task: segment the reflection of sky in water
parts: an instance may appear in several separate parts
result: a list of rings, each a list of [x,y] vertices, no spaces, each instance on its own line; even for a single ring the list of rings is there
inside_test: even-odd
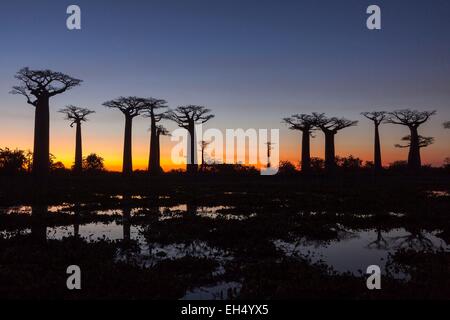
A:
[[[419,234],[424,237],[415,237],[409,232],[404,229],[394,229],[388,232],[381,232],[382,239],[378,239],[378,234],[376,230],[362,231],[350,231],[344,234],[341,240],[328,242],[313,241],[309,241],[303,238],[296,242],[288,242],[281,240],[274,241],[275,246],[289,256],[309,256],[313,262],[322,261],[339,272],[345,272],[349,271],[357,275],[360,269],[364,274],[368,265],[379,265],[383,272],[389,253],[393,253],[400,248],[409,248],[417,250],[430,249],[441,249],[450,250],[450,247],[441,239],[430,233],[425,233]]]

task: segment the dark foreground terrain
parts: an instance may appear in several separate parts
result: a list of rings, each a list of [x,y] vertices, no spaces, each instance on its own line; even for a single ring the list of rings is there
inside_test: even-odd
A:
[[[79,299],[137,298],[144,299],[289,299],[320,298],[359,299],[401,299],[405,298],[450,299],[450,176],[418,177],[377,177],[368,176],[334,177],[245,177],[190,177],[179,175],[149,178],[144,175],[137,175],[126,179],[117,175],[101,175],[94,177],[55,176],[51,178],[49,200],[36,202],[30,177],[0,177],[0,298]],[[75,264],[82,269],[82,290],[69,291],[66,286],[66,267]],[[366,286],[366,267],[378,264],[382,270],[382,289],[369,291]]]

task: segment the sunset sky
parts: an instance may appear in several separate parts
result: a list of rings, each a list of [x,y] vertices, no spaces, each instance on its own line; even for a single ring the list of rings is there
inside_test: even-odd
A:
[[[0,147],[32,149],[33,141],[34,110],[23,97],[9,94],[12,86],[18,84],[13,75],[22,67],[60,71],[85,81],[82,85],[51,100],[51,153],[68,166],[72,164],[74,155],[75,131],[57,110],[70,103],[97,111],[83,127],[83,154],[94,152],[104,157],[108,169],[117,170],[121,169],[124,121],[121,112],[104,108],[102,102],[121,96],[133,95],[166,99],[171,107],[187,104],[206,105],[216,116],[204,128],[255,128],[280,128],[280,159],[297,163],[300,159],[300,133],[288,130],[281,119],[294,113],[324,112],[330,116],[341,116],[360,121],[358,126],[346,129],[337,135],[336,150],[338,155],[352,155],[371,161],[373,150],[373,128],[371,123],[360,115],[362,111],[403,109],[437,110],[437,115],[419,130],[422,135],[435,137],[436,143],[422,151],[423,162],[439,166],[450,153],[450,130],[443,129],[442,122],[450,120],[450,2],[445,0],[421,1],[346,0],[342,1],[189,0],[133,1],[47,1],[25,1],[17,0],[0,3]],[[393,147],[408,133],[406,127],[384,124],[381,128],[383,163],[407,159],[407,150]],[[135,169],[146,169],[149,146],[148,118],[135,118],[133,130],[133,160]],[[366,7],[377,3],[382,9],[382,30],[372,32],[366,28]],[[66,7],[71,4],[80,5],[82,12],[82,31],[66,30]],[[167,138],[162,138],[162,162],[164,169],[174,168],[169,156],[173,143]],[[312,155],[323,157],[324,141],[322,133],[317,132],[312,140]],[[171,130],[176,128],[175,124],[165,120],[164,125]]]

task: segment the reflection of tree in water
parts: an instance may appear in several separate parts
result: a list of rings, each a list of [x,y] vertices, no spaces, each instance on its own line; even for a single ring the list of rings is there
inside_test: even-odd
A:
[[[412,228],[408,230],[409,234],[404,236],[391,237],[391,238],[395,244],[395,248],[402,249],[409,249],[417,251],[428,251],[439,248],[429,237],[423,229],[417,228]]]
[[[371,242],[367,245],[367,248],[372,249],[385,250],[389,249],[389,245],[388,241],[383,237],[381,226],[376,228],[377,236],[376,240],[375,240]]]

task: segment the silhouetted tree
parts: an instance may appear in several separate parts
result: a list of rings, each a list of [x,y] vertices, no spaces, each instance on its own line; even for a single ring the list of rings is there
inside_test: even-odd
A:
[[[161,136],[168,136],[171,134],[170,133],[164,126],[160,125],[156,125],[156,139],[155,137],[156,145],[155,149],[156,153],[156,165],[159,169],[158,172],[163,172],[163,170],[160,163],[161,161],[160,139]]]
[[[210,114],[211,110],[206,108],[202,106],[192,105],[185,106],[180,106],[173,110],[168,111],[167,118],[177,123],[179,127],[181,127],[187,130],[189,135],[188,149],[187,166],[187,172],[191,173],[195,173],[198,169],[198,165],[196,159],[196,148],[195,125],[205,123],[214,117],[214,115]]]
[[[153,174],[157,174],[161,173],[162,169],[158,160],[159,148],[159,138],[157,138],[157,124],[164,116],[165,112],[157,112],[160,110],[168,107],[165,100],[150,98],[144,99],[144,104],[143,115],[151,119],[150,133],[151,131],[150,140],[150,149],[149,156],[148,169],[149,173]]]
[[[389,116],[386,122],[389,123],[407,126],[410,131],[410,140],[408,160],[408,168],[412,171],[418,171],[421,167],[420,146],[420,142],[418,130],[418,127],[427,121],[432,115],[436,114],[436,111],[421,111],[406,109],[404,110],[399,110],[392,112],[388,113]]]
[[[125,175],[129,175],[133,172],[132,163],[132,122],[133,118],[139,115],[145,107],[145,99],[140,98],[133,96],[128,97],[120,97],[114,100],[108,101],[102,104],[106,107],[117,109],[123,113],[125,117],[125,128],[124,141],[123,162],[123,166],[122,173]]]
[[[208,146],[213,142],[211,141],[200,140],[199,144],[201,152],[201,171],[203,171],[206,163],[205,160],[205,151]]]
[[[358,121],[353,121],[343,118],[331,117],[333,118],[327,118],[324,113],[313,113],[314,119],[314,125],[321,129],[325,136],[325,169],[329,172],[334,170],[336,165],[335,157],[335,136],[337,132],[345,128],[357,125]]]
[[[315,130],[315,117],[311,115],[303,114],[296,114],[282,120],[289,125],[290,130],[298,130],[302,132],[302,145],[301,166],[302,172],[309,172],[311,168],[310,145],[310,136],[312,136],[312,131]]]
[[[448,121],[443,124],[443,125],[445,129],[450,129],[450,121]]]
[[[362,115],[373,122],[374,124],[375,129],[374,142],[374,169],[377,173],[378,172],[382,170],[381,145],[380,142],[379,127],[382,122],[387,118],[387,116],[386,112],[382,111],[376,111],[374,112],[363,112]]]
[[[58,111],[66,115],[66,120],[70,120],[70,127],[73,127],[73,125],[76,125],[76,139],[75,156],[75,160],[74,164],[73,171],[78,174],[82,172],[82,144],[81,123],[88,120],[86,117],[91,114],[96,112],[85,108],[81,108],[71,105],[70,105]]]
[[[26,171],[26,167],[27,159],[25,152],[21,150],[11,150],[8,148],[3,148],[5,149],[0,148],[0,173],[13,174],[21,173]]]
[[[65,92],[80,84],[82,80],[77,79],[62,73],[49,70],[31,70],[28,68],[23,68],[16,74],[15,78],[21,82],[21,85],[13,87],[12,94],[19,94],[25,96],[28,104],[33,105],[35,109],[34,144],[33,157],[33,172],[37,177],[44,178],[48,175],[49,169],[49,101],[51,97]]]
[[[85,171],[92,172],[96,172],[103,171],[104,169],[104,159],[96,154],[92,153],[83,159],[83,168]]]

